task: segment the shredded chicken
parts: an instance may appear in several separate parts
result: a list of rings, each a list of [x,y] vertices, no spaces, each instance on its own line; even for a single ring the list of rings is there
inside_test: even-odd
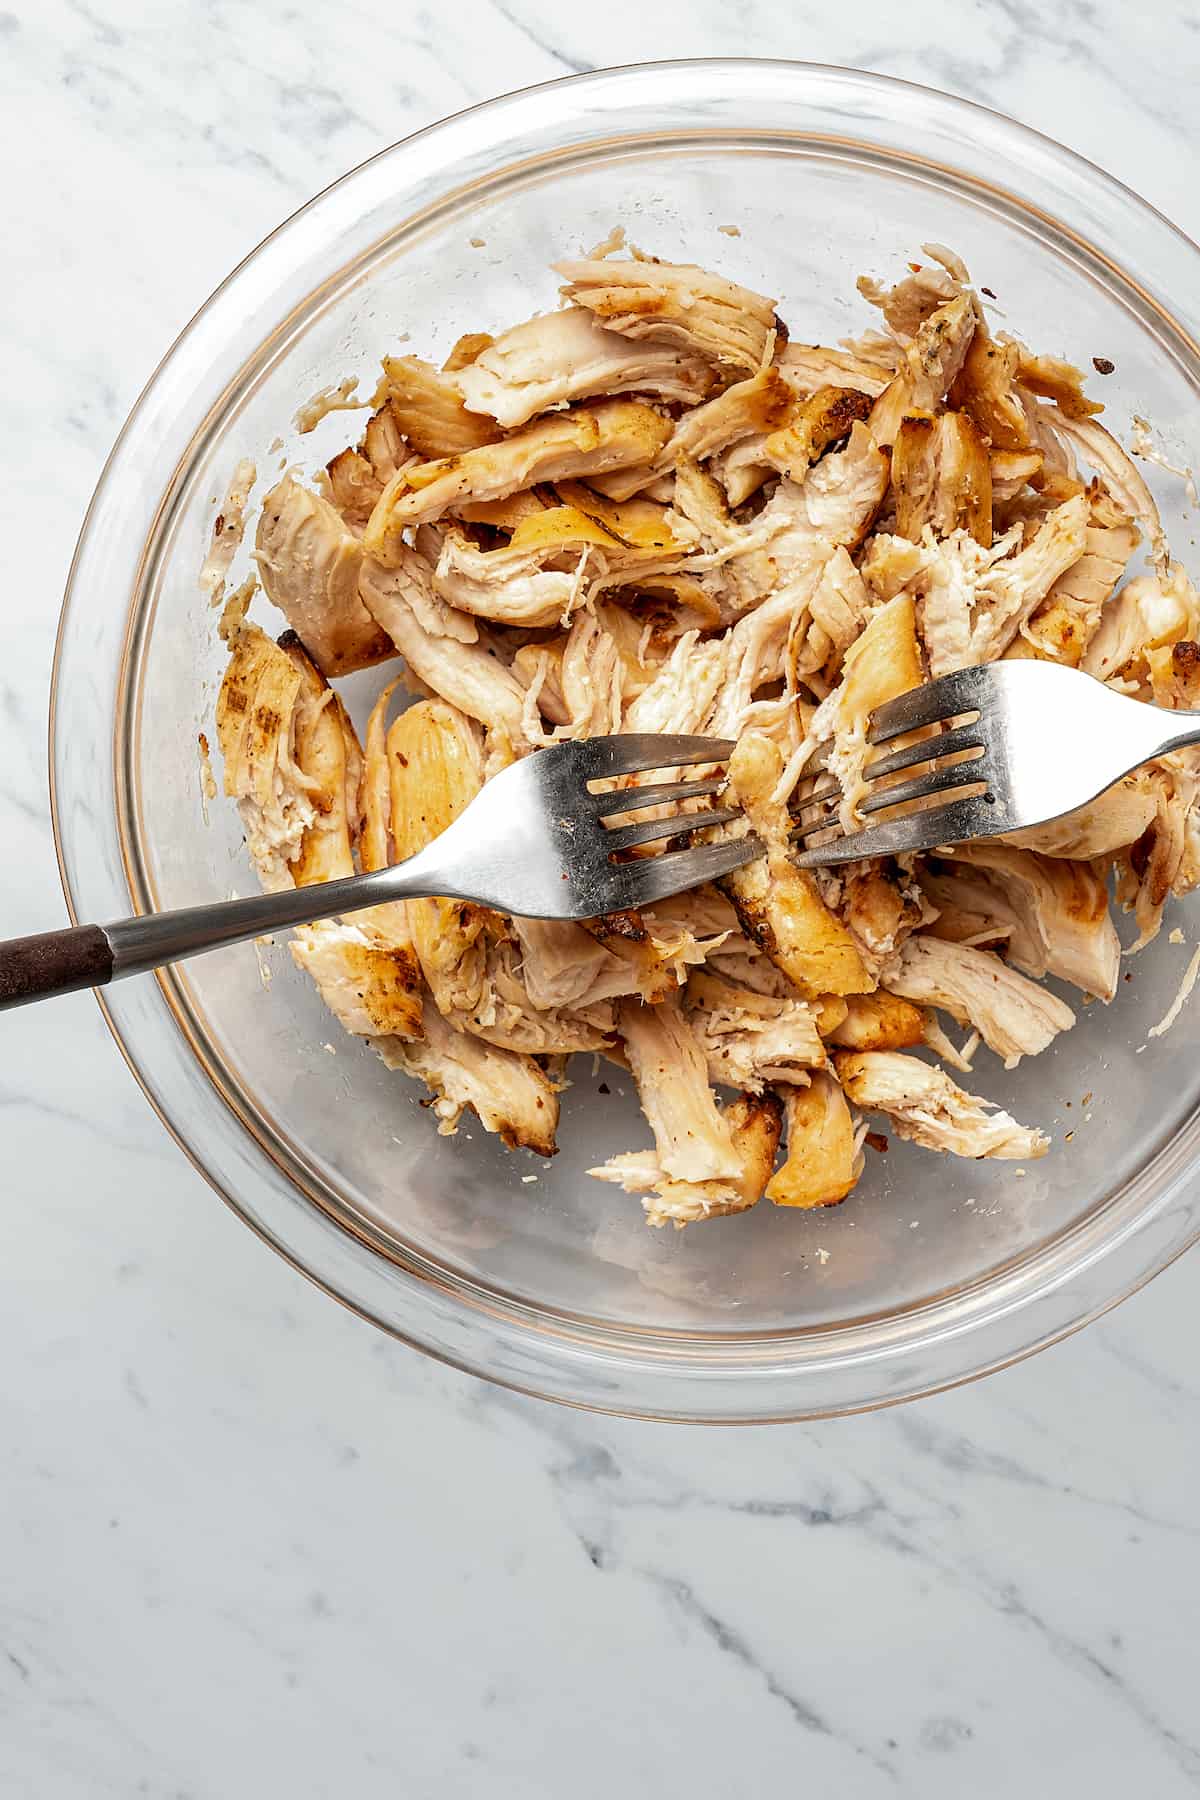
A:
[[[237,803],[250,858],[265,889],[275,891],[295,885],[291,870],[318,818],[314,782],[295,761],[295,718],[303,676],[295,661],[256,626],[246,625],[231,639],[229,659],[217,703],[216,724],[224,765],[224,792]]]
[[[692,407],[705,398],[712,384],[712,370],[705,358],[673,344],[645,340],[637,341],[601,325],[586,307],[570,306],[560,311],[536,317],[503,333],[457,374],[456,385],[471,413],[485,413],[507,429],[516,428],[544,410],[588,397],[634,391]]]
[[[311,976],[327,1006],[348,1033],[372,1039],[392,1036],[410,1041],[422,1035],[421,976],[414,958],[405,949],[381,944],[359,922],[323,922],[298,928],[290,947],[296,965]]]
[[[384,488],[368,522],[363,541],[366,551],[387,566],[395,564],[402,546],[404,528],[436,518],[457,504],[503,498],[535,483],[593,474],[653,461],[669,437],[670,425],[657,411],[638,401],[611,399],[538,419],[498,442],[401,469]]]
[[[807,1082],[809,1070],[824,1067],[827,1059],[813,1005],[798,999],[770,997],[738,986],[699,970],[690,976],[686,996],[688,1014],[706,1057],[709,1079],[717,1083],[759,1094],[767,1082],[789,1084]]]
[[[579,260],[554,265],[566,284],[561,291],[565,297],[584,306],[613,330],[634,340],[665,341],[700,353],[719,367],[752,374],[767,360],[770,337],[775,328],[775,302],[699,267],[648,261]]]
[[[808,1209],[838,1204],[851,1191],[861,1173],[862,1161],[855,1138],[853,1121],[842,1086],[829,1073],[817,1072],[807,1087],[790,1089],[786,1097],[787,1141],[785,1161],[767,1184],[766,1195],[775,1205]]]
[[[838,1077],[849,1099],[863,1110],[885,1112],[900,1135],[932,1149],[969,1157],[993,1157],[1011,1160],[1033,1159],[1045,1154],[1050,1141],[1039,1131],[1022,1126],[1003,1110],[988,1111],[989,1103],[963,1091],[939,1069],[908,1055],[887,1051],[841,1052],[835,1057]]]
[[[783,1108],[775,1094],[767,1093],[756,1097],[742,1096],[722,1111],[721,1120],[735,1146],[739,1167],[733,1178],[687,1181],[666,1174],[657,1151],[623,1153],[588,1171],[594,1178],[621,1186],[625,1191],[642,1195],[647,1224],[657,1228],[670,1224],[678,1228],[703,1220],[742,1212],[754,1206],[767,1188],[779,1145]]]
[[[324,674],[332,678],[383,660],[394,652],[391,641],[365,607],[358,591],[363,558],[361,545],[330,503],[288,475],[265,497],[256,534],[256,559],[265,595],[282,612]]]
[[[1004,1060],[1005,1068],[1014,1068],[1023,1056],[1038,1054],[1075,1022],[1073,1011],[1046,989],[1008,966],[1000,957],[988,950],[918,935],[907,940],[895,962],[883,973],[890,989],[904,999],[943,1010],[960,1023],[977,1029],[984,1042]]]
[[[297,930],[291,952],[341,1026],[427,1090],[439,1131],[452,1132],[468,1109],[505,1143],[551,1155],[570,1056],[601,1053],[632,1074],[654,1147],[612,1155],[591,1174],[640,1198],[649,1224],[681,1226],[748,1210],[761,1198],[800,1210],[838,1204],[861,1179],[866,1112],[883,1112],[903,1138],[960,1156],[1035,1157],[1048,1139],[963,1090],[914,1048],[965,1074],[982,1042],[1008,1066],[1048,1049],[1076,1015],[1040,982],[1054,976],[1107,1003],[1117,994],[1121,958],[1109,887],[1149,943],[1171,898],[1200,886],[1200,752],[1180,750],[1134,772],[1077,813],[1014,837],[806,873],[791,851],[811,780],[846,830],[860,825],[871,713],[928,678],[999,657],[1055,659],[1163,708],[1200,711],[1200,595],[1168,550],[1151,490],[1072,363],[991,328],[961,259],[934,242],[894,282],[859,280],[875,324],[836,346],[791,342],[771,299],[724,275],[643,255],[615,230],[591,253],[558,264],[561,305],[548,285],[511,329],[461,335],[440,368],[416,355],[387,356],[365,429],[321,469],[288,472],[260,504],[254,550],[264,595],[290,627],[277,642],[248,620],[253,578],[220,614],[229,659],[216,710],[226,794],[237,804],[252,865],[268,890],[384,868],[434,839],[495,773],[546,744],[619,732],[704,733],[735,740],[727,796],[744,814],[709,831],[758,834],[766,854],[712,886],[645,909],[572,924],[514,918],[458,900],[396,902]],[[254,464],[237,468],[201,574],[204,591],[219,600],[250,508]],[[359,741],[336,680],[395,654]]]

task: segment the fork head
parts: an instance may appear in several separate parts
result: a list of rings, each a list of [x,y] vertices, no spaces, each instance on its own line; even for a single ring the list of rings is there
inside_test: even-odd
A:
[[[435,890],[529,917],[577,919],[634,909],[721,877],[763,852],[757,839],[747,834],[712,843],[693,844],[693,834],[740,821],[741,811],[727,806],[683,813],[681,801],[718,798],[727,784],[723,766],[735,746],[730,740],[678,735],[630,734],[565,742],[516,761],[489,781],[464,813],[421,856],[435,861],[446,883]],[[654,773],[692,771],[688,779],[649,780]],[[629,854],[660,841],[665,846],[653,856]],[[642,777],[635,785],[611,785],[627,777]]]
[[[1082,672],[1046,661],[1017,659],[958,670],[904,694],[875,710],[867,736],[871,749],[863,773],[866,790],[857,807],[866,822],[862,830],[846,834],[838,824],[839,782],[824,770],[802,785],[792,802],[798,863],[805,867],[826,866],[867,857],[912,853],[983,836],[995,836],[1043,823],[1084,805],[1148,755],[1163,734],[1150,709],[1115,693]]]

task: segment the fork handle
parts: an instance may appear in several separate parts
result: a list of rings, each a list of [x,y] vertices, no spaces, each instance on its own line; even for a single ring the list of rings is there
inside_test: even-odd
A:
[[[92,924],[0,943],[0,1010],[154,969],[215,948],[248,940],[276,931],[406,898],[435,894],[460,897],[428,848],[405,862],[373,872],[282,891],[128,918],[101,926]]]
[[[0,1010],[32,1000],[107,983],[113,975],[114,953],[109,937],[101,926],[87,925],[18,938],[0,945]]]

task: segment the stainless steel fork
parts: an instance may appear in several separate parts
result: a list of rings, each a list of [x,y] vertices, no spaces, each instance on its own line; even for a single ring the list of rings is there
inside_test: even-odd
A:
[[[202,952],[285,928],[388,902],[430,896],[461,898],[523,916],[577,920],[644,906],[725,875],[762,852],[753,834],[690,847],[668,847],[654,856],[621,860],[621,853],[641,845],[728,823],[741,816],[728,806],[682,814],[678,802],[720,794],[726,776],[597,790],[594,784],[657,770],[724,763],[734,748],[732,741],[691,736],[631,734],[562,743],[518,761],[492,778],[449,828],[414,857],[380,871],[285,891],[70,929],[0,943],[0,1009],[157,968]],[[607,824],[623,815],[667,806],[667,816]]]
[[[1012,660],[963,669],[921,686],[878,708],[870,720],[869,743],[881,749],[865,766],[866,793],[857,810],[872,823],[848,835],[837,823],[840,784],[823,772],[799,790],[793,804],[800,866],[826,866],[878,855],[899,855],[1043,824],[1086,805],[1131,770],[1159,756],[1200,741],[1200,713],[1171,711],[1122,695],[1081,671],[1039,660]],[[906,738],[899,748],[882,748]]]

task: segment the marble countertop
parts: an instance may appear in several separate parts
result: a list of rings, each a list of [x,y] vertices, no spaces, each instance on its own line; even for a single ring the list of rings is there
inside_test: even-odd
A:
[[[1200,1258],[1192,1255],[1083,1336],[984,1384],[871,1418],[728,1434],[591,1418],[512,1396],[422,1360],[337,1308],[275,1258],[216,1200],[155,1122],[86,995],[0,1019],[0,1793],[54,1799],[293,1796],[722,1794],[771,1782],[847,1797],[1142,1793],[1164,1800],[1200,1791],[1194,1623],[1200,1565],[1197,1351]],[[1200,129],[1182,71],[1200,56],[1196,11],[1184,0],[1148,12],[1105,0],[912,0],[907,8],[697,0],[684,31],[638,0],[568,10],[550,0],[461,0],[453,9],[353,0],[338,8],[213,0],[18,0],[0,14],[0,128],[6,151],[3,282],[5,653],[0,663],[0,933],[40,930],[64,917],[49,828],[44,745],[49,666],[60,595],[78,523],[113,437],[156,360],[215,282],[280,218],[346,168],[415,127],[490,93],[600,64],[679,54],[777,54],[844,62],[924,80],[1003,108],[1102,162],[1198,235]]]

